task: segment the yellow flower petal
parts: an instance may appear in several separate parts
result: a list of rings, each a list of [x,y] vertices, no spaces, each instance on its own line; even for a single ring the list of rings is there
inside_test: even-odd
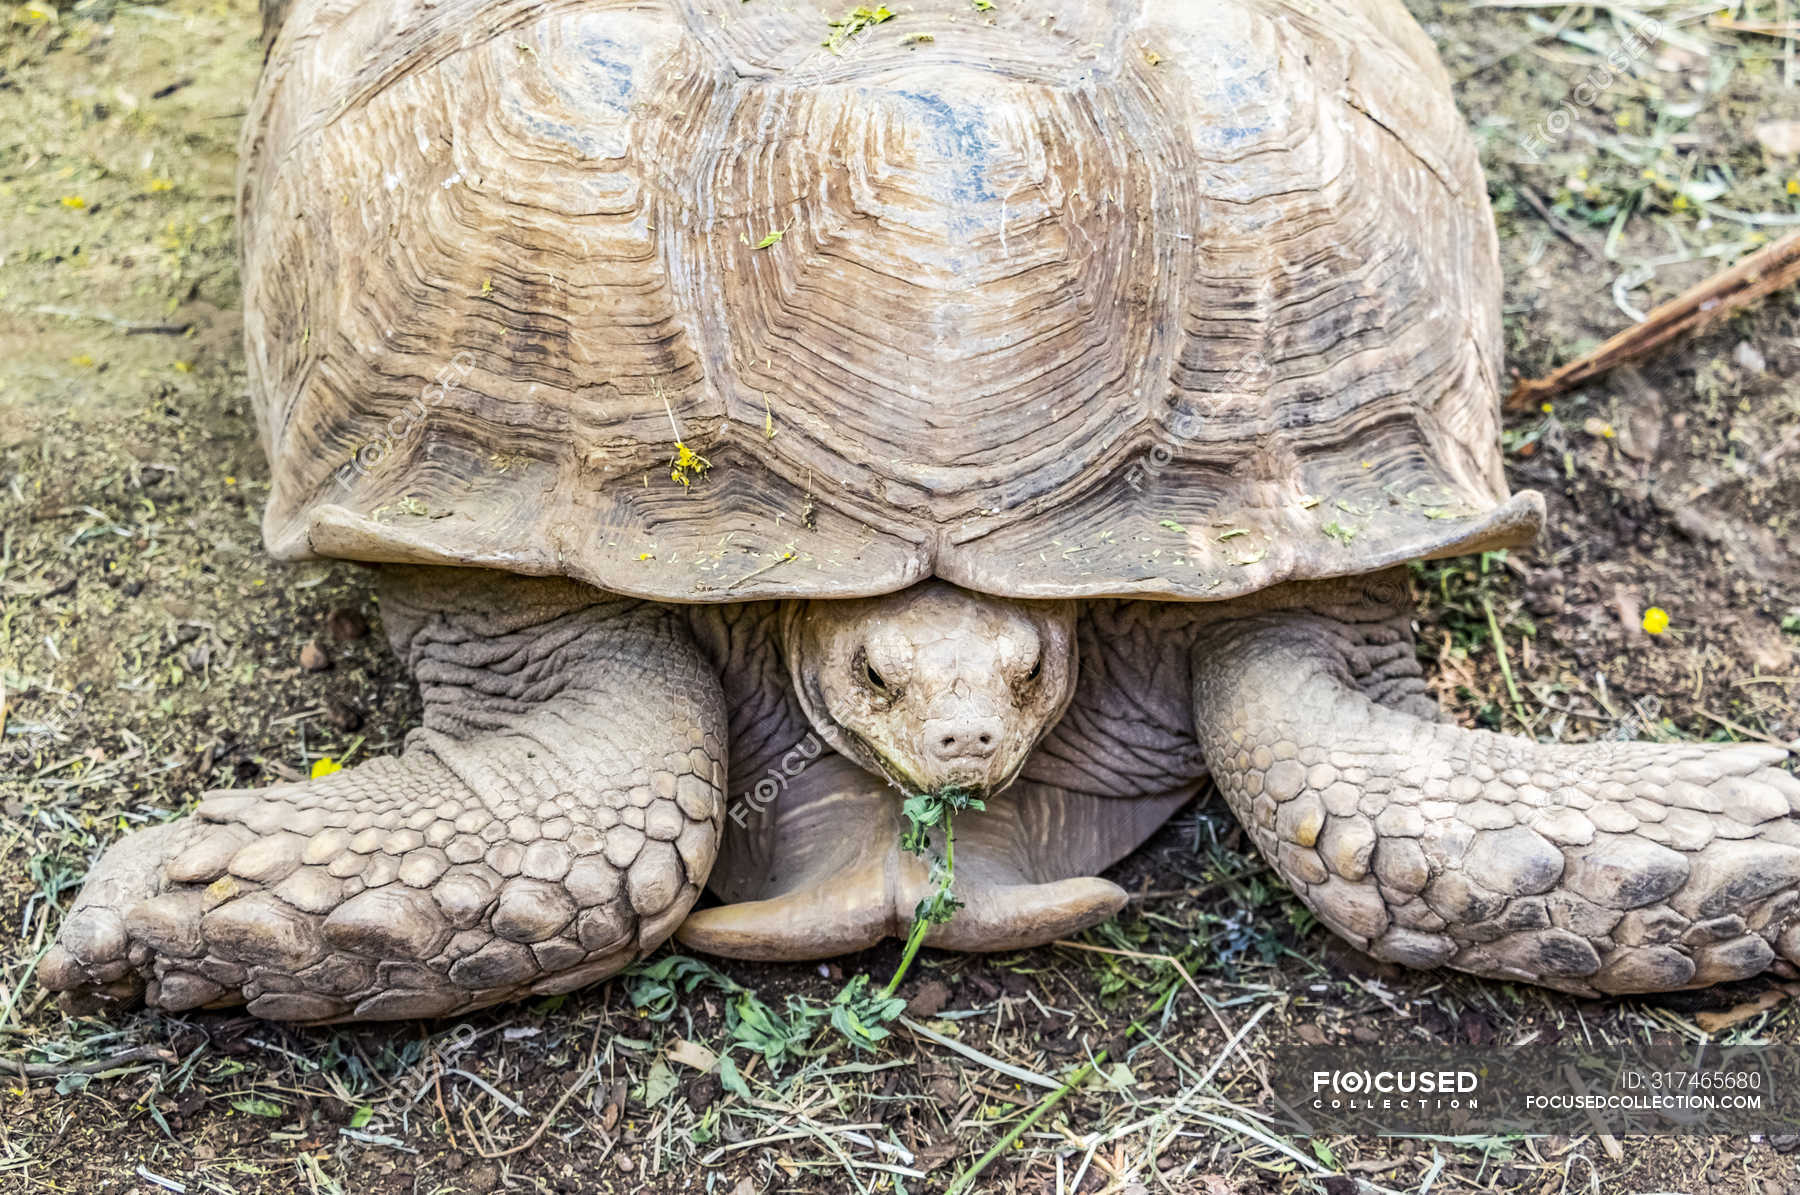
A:
[[[1665,632],[1671,623],[1668,613],[1660,607],[1650,607],[1644,613],[1642,620],[1642,629],[1647,633],[1653,635],[1659,635]]]
[[[310,774],[312,779],[317,779],[337,773],[343,770],[341,765],[331,757],[327,756],[315,760],[311,768]]]

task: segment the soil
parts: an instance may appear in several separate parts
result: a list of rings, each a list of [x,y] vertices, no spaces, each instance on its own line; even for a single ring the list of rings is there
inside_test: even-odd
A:
[[[0,1192],[941,1191],[1048,1093],[905,1028],[868,1051],[802,1025],[792,1002],[828,1003],[851,975],[891,973],[895,944],[822,966],[726,964],[661,1002],[643,977],[451,1022],[294,1031],[227,1013],[66,1020],[29,977],[94,855],[124,831],[183,811],[206,789],[267,784],[394,749],[418,715],[417,699],[384,645],[367,571],[351,564],[276,565],[261,552],[258,522],[268,475],[247,403],[233,237],[235,138],[259,62],[255,7],[241,0],[178,0],[162,6],[34,1],[0,16],[0,882]],[[1800,1192],[1792,1139],[1735,1137],[1330,1139],[1244,1132],[1284,1047],[1304,1043],[1703,1040],[1699,1015],[1750,1007],[1713,1039],[1800,1044],[1792,979],[1776,975],[1722,989],[1606,1002],[1375,963],[1338,944],[1266,873],[1216,800],[1202,800],[1113,873],[1135,901],[1076,946],[972,958],[926,951],[905,987],[917,1024],[1015,1067],[1059,1078],[1105,1047],[1104,1075],[1061,1102],[980,1177],[981,1191],[1639,1191]],[[1551,522],[1536,550],[1418,567],[1421,654],[1444,702],[1463,722],[1553,738],[1800,739],[1800,297],[1790,291],[1506,426],[1510,483],[1545,494]],[[1414,0],[1482,144],[1506,267],[1509,367],[1540,375],[1747,250],[1800,224],[1800,160],[1766,147],[1769,126],[1800,119],[1795,39],[1727,29],[1665,9],[1666,35],[1601,86],[1581,87],[1629,29],[1626,10],[1476,8]],[[680,1060],[743,1035],[737,986],[753,992],[811,1052],[776,1071],[739,1047],[749,1099]],[[1739,23],[1789,20],[1773,1],[1734,8]],[[138,1049],[96,1075],[75,1068]],[[1146,1013],[1173,986],[1168,1017]]]

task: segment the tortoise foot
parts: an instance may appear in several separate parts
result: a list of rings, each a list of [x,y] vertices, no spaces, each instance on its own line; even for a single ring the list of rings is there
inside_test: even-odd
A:
[[[389,591],[383,612],[412,619],[413,667],[427,694],[426,728],[412,733],[404,753],[301,784],[209,795],[190,818],[129,835],[103,855],[39,969],[40,981],[73,1010],[139,1001],[165,1011],[244,1004],[254,1015],[285,1021],[379,1020],[452,1014],[515,997],[570,991],[620,970],[671,933],[698,896],[715,853],[724,777],[722,704],[693,644],[667,614],[629,602],[518,612],[537,589],[496,584],[492,601],[467,601],[468,619],[399,610],[408,591]],[[514,624],[497,626],[496,605]]]

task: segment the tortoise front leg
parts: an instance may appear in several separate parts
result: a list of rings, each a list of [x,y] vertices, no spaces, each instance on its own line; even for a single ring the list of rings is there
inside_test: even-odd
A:
[[[1788,753],[1774,746],[1625,743],[1557,745],[1461,728],[1428,716],[1416,693],[1401,685],[1394,706],[1372,698],[1359,671],[1375,626],[1404,626],[1404,612],[1322,600],[1312,609],[1294,606],[1215,623],[1201,631],[1193,657],[1197,728],[1213,774],[1230,805],[1278,872],[1329,927],[1375,956],[1417,967],[1444,965],[1487,976],[1528,981],[1583,994],[1662,991],[1746,978],[1782,956],[1800,960],[1800,818],[1800,780],[1778,766]]]
[[[384,571],[381,598],[390,636],[422,687],[426,715],[401,754],[306,783],[208,795],[191,818],[132,834],[109,849],[94,869],[38,974],[70,1006],[136,999],[167,1010],[245,1003],[258,1016],[305,1022],[446,1015],[522,995],[572,990],[622,969],[670,934],[700,893],[717,849],[726,728],[719,684],[684,622],[667,607],[611,598],[572,583],[461,569]]]

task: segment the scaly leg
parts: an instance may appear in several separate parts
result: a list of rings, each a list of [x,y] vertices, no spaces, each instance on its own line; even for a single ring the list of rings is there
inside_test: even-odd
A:
[[[1228,802],[1276,869],[1326,925],[1375,956],[1421,968],[1440,965],[1587,994],[1663,991],[1747,978],[1778,956],[1800,961],[1800,780],[1779,766],[1788,753],[1775,746],[1625,743],[1559,745],[1465,729],[1426,716],[1414,692],[1392,705],[1373,699],[1353,666],[1367,650],[1371,624],[1404,625],[1405,612],[1391,599],[1385,609],[1339,603],[1321,587],[1321,602],[1216,622],[1200,631],[1194,655],[1197,728],[1212,771]]]
[[[381,608],[395,647],[407,659],[425,697],[424,726],[409,736],[403,753],[303,784],[208,795],[191,818],[132,834],[109,849],[95,867],[38,974],[72,1006],[137,999],[167,1010],[246,1003],[255,1016],[306,1022],[447,1015],[523,995],[568,991],[616,972],[669,936],[700,893],[716,851],[725,769],[725,721],[719,684],[680,617],[666,607],[613,598],[569,582],[456,569],[384,570]]]

